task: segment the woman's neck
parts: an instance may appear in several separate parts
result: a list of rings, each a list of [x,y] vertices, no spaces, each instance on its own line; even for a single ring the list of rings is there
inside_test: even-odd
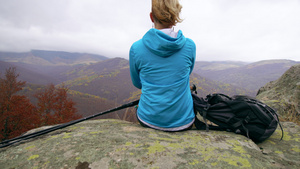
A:
[[[168,26],[166,26],[157,22],[154,23],[154,28],[159,29],[173,28],[172,27],[172,25]]]

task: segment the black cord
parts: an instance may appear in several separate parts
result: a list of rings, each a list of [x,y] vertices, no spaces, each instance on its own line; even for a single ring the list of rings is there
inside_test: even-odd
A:
[[[137,105],[139,103],[139,99],[135,101],[131,102],[115,108],[96,114],[83,118],[69,122],[58,125],[55,126],[50,128],[39,131],[29,134],[28,134],[13,138],[14,139],[4,140],[4,141],[0,143],[0,148],[3,148],[21,141],[29,139],[46,134],[53,131],[60,129],[76,124],[80,122],[94,118],[99,116],[102,115],[112,112]]]

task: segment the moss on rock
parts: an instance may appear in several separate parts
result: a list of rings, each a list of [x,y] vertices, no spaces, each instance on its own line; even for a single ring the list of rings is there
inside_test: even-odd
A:
[[[292,168],[296,168],[300,166],[299,158],[300,145],[299,126],[292,123],[284,123],[285,133],[284,139],[280,141],[280,130],[276,131],[269,139],[262,143],[257,145],[246,137],[229,132],[213,131],[208,132],[196,130],[192,130],[183,132],[170,133],[144,128],[139,125],[123,121],[115,120],[90,120],[71,126],[23,143],[5,148],[0,149],[0,166],[5,169],[14,168],[74,168],[82,166],[87,166],[90,168],[179,168],[279,168],[283,167]]]

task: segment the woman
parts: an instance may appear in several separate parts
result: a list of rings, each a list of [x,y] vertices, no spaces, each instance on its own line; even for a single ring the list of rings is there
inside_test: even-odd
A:
[[[152,0],[152,11],[150,15],[151,20],[154,24],[154,28],[150,29],[143,37],[143,38],[132,45],[130,51],[130,68],[131,78],[134,86],[142,90],[139,105],[137,112],[137,117],[142,126],[148,127],[165,131],[181,131],[191,128],[194,121],[193,102],[189,86],[189,76],[193,69],[195,60],[196,51],[196,47],[194,43],[191,39],[185,38],[181,31],[175,32],[172,27],[177,23],[182,21],[179,16],[182,7],[177,0]]]

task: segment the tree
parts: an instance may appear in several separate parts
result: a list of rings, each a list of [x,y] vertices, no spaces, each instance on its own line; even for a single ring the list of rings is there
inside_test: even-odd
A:
[[[44,91],[37,92],[35,96],[38,100],[37,107],[30,103],[29,99],[22,95],[18,95],[17,93],[22,90],[26,83],[25,81],[18,81],[19,74],[16,73],[16,68],[8,68],[3,79],[0,75],[0,141],[12,138],[17,136],[31,129],[39,127],[43,125],[49,125],[68,122],[82,117],[76,114],[75,104],[72,100],[68,98],[67,93],[68,89],[64,85],[60,87],[56,88],[53,84],[49,85]]]
[[[57,88],[52,84],[49,85],[49,86],[42,91],[36,93],[35,96],[38,100],[37,107],[37,109],[42,119],[42,125],[51,125],[61,123],[69,122],[69,121],[81,118],[81,116],[76,114],[77,110],[74,106],[75,106],[75,104],[72,100],[68,98],[67,93],[68,89],[63,85]]]
[[[24,97],[26,96],[17,95],[17,92],[21,90],[25,86],[26,82],[22,81],[17,81],[19,74],[16,73],[16,68],[7,68],[4,79],[0,77],[0,140],[10,139],[21,134],[26,131],[36,127],[40,126],[40,119],[35,109],[34,105],[31,104],[28,98]]]

